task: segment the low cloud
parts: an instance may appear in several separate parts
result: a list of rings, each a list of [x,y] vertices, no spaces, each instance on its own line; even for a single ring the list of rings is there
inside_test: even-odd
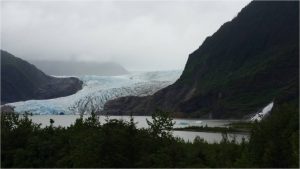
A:
[[[198,48],[206,37],[212,34],[224,23],[232,19],[250,1],[144,1],[140,2],[136,1],[1,1],[1,12],[2,16],[1,23],[1,48],[22,58],[30,60],[36,59],[43,60],[70,60],[101,62],[116,62],[131,70],[154,70],[183,69],[189,54]]]

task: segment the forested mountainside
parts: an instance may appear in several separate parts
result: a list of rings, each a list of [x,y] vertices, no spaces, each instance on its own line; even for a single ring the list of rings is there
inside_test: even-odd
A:
[[[1,50],[1,104],[19,101],[34,99],[48,99],[70,95],[75,93],[82,88],[82,82],[78,79],[73,77],[65,78],[57,78],[47,75],[38,69],[33,65],[21,59],[16,57],[9,53],[5,51]]]
[[[157,108],[165,111],[169,111],[178,116],[193,117],[234,118],[241,118],[256,112],[269,103],[273,101],[276,103],[283,98],[287,101],[294,100],[299,97],[299,8],[299,2],[293,1],[288,1],[282,2],[276,1],[253,1],[243,9],[233,20],[222,25],[212,36],[208,37],[197,50],[190,54],[184,70],[180,78],[173,84],[159,91],[152,96],[140,97],[123,97],[107,102],[104,108],[104,113],[108,113],[118,112],[118,114],[127,114],[132,113],[138,115],[150,114]]]

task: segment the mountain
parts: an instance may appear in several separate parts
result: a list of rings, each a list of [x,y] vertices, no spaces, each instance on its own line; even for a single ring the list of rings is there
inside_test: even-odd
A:
[[[48,99],[70,95],[75,93],[82,88],[82,82],[78,79],[73,77],[65,78],[57,78],[49,76],[44,73],[38,69],[33,65],[21,59],[16,57],[9,53],[5,51],[1,50],[1,104],[7,103],[27,100],[34,99]]]
[[[125,68],[120,65],[116,63],[110,62],[101,63],[91,62],[66,61],[54,61],[34,60],[29,61],[34,64],[34,65],[46,73],[50,75],[65,76],[65,75],[70,76],[90,75],[111,76],[119,75],[128,74],[128,72]]]
[[[104,107],[104,113],[109,113],[118,112],[118,114],[127,114],[132,113],[138,115],[150,114],[157,108],[167,111],[173,112],[175,116],[211,118],[242,118],[250,115],[256,112],[273,101],[276,103],[283,95],[287,96],[298,97],[299,89],[299,2],[293,1],[280,2],[278,1],[253,1],[244,8],[233,20],[222,25],[212,36],[208,37],[197,50],[190,54],[184,70],[180,78],[173,84],[155,93],[154,95],[145,97],[123,97],[107,102]]]

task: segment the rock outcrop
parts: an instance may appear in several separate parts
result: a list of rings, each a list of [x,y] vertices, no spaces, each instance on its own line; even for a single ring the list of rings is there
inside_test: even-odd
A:
[[[1,50],[1,104],[34,99],[48,99],[66,96],[73,94],[82,89],[83,82],[78,79],[74,77],[62,78],[58,78],[47,75],[38,69],[33,65],[21,59],[16,57],[9,53],[5,51]],[[55,67],[55,65],[52,66]]]

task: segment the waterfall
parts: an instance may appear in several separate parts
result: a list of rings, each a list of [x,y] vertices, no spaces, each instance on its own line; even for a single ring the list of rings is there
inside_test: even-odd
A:
[[[272,102],[270,103],[262,109],[263,110],[258,112],[249,120],[253,121],[258,120],[256,121],[260,121],[272,110],[274,103]]]

